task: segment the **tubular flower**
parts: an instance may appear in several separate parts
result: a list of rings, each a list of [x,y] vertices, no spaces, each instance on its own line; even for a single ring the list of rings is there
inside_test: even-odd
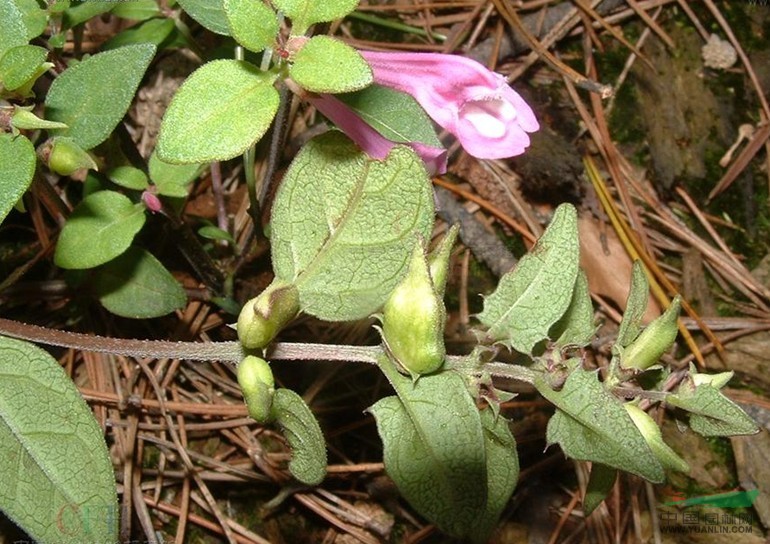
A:
[[[373,70],[374,82],[412,95],[434,121],[455,136],[466,151],[473,156],[482,159],[495,159],[515,156],[523,153],[530,143],[528,134],[540,128],[532,110],[522,97],[508,85],[504,77],[489,70],[476,61],[460,56],[443,54],[359,51]]]
[[[328,94],[317,95],[309,94],[305,97],[316,109],[322,113],[339,128],[370,156],[376,159],[384,159],[396,143],[386,138],[364,121],[344,103],[333,96]],[[446,173],[447,159],[446,150],[417,142],[408,143],[422,159],[430,175]]]

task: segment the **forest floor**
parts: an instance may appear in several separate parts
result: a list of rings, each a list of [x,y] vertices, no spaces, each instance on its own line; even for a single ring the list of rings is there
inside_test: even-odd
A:
[[[481,235],[462,239],[453,252],[447,294],[447,351],[465,354],[473,344],[474,316],[503,271],[526,252],[560,202],[570,201],[580,209],[581,265],[587,274],[600,328],[586,355],[599,367],[608,364],[610,344],[628,293],[633,252],[644,252],[655,265],[658,282],[683,295],[692,308],[681,319],[694,338],[665,357],[674,369],[693,363],[711,372],[735,371],[726,393],[761,424],[761,434],[730,439],[707,439],[678,431],[674,419],[662,422],[665,439],[693,467],[689,475],[672,474],[665,485],[651,485],[631,475],[621,475],[605,503],[586,519],[581,509],[587,464],[568,460],[557,447],[545,448],[545,426],[551,411],[531,386],[515,385],[518,396],[503,404],[503,414],[512,420],[522,468],[519,483],[491,543],[612,542],[733,542],[764,542],[770,524],[770,377],[767,366],[770,349],[770,94],[770,5],[741,0],[511,1],[521,19],[517,24],[497,14],[496,2],[481,0],[364,0],[355,14],[324,29],[358,47],[455,53],[469,56],[505,75],[531,104],[542,125],[527,153],[512,160],[484,162],[452,147],[448,174],[435,180],[440,218],[482,225]],[[106,432],[127,517],[121,531],[138,541],[226,542],[222,520],[240,543],[445,542],[447,538],[413,512],[384,472],[381,447],[373,417],[363,412],[388,390],[381,374],[368,365],[297,362],[273,365],[278,382],[301,393],[319,419],[328,442],[329,476],[316,488],[291,488],[286,465],[289,450],[280,435],[249,420],[230,366],[158,359],[141,368],[128,358],[61,348],[52,352],[71,375]],[[46,255],[0,295],[0,313],[15,320],[110,337],[186,340],[235,340],[234,315],[214,303],[202,279],[176,254],[163,219],[155,216],[142,236],[187,290],[190,303],[169,317],[138,321],[115,317],[68,283]],[[249,238],[249,201],[239,160],[208,168],[195,182],[179,216],[190,225],[224,224],[239,245]],[[143,158],[152,151],[162,116],[177,87],[201,62],[194,52],[170,45],[152,63],[125,123]],[[56,237],[58,227],[30,205],[30,215],[14,214],[0,232],[1,275],[25,266],[45,240],[15,241],[13,228]],[[334,325],[302,316],[281,333],[280,340],[337,344],[374,345],[380,340],[370,321]],[[752,510],[699,509],[696,521],[683,510],[662,504],[672,500],[752,488],[761,490]],[[235,279],[234,300],[241,303],[262,290],[272,279],[268,248],[262,245],[241,261]],[[92,52],[134,23],[108,15],[90,20],[76,38],[79,52]],[[291,109],[286,160],[320,121],[309,107]],[[192,479],[159,410],[169,409],[198,477]],[[223,41],[183,15],[202,51],[214,51]],[[208,248],[215,263],[233,262],[227,247],[213,241]],[[520,28],[553,53],[552,62],[533,52]],[[625,232],[612,224],[605,194],[631,228]],[[144,373],[150,368],[167,394],[160,400]],[[0,525],[0,543],[17,537],[9,521]],[[661,301],[651,297],[647,318],[660,314]],[[611,97],[585,90],[598,82]],[[438,220],[435,237],[446,231],[446,222]]]

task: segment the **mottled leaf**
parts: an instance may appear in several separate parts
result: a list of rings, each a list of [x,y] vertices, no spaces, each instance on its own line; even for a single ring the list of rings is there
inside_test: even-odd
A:
[[[667,403],[674,406],[690,412],[689,424],[693,431],[704,436],[731,436],[756,433],[759,429],[754,421],[736,404],[725,396],[716,388],[710,385],[703,385],[693,388],[684,383],[676,394],[667,396]]]

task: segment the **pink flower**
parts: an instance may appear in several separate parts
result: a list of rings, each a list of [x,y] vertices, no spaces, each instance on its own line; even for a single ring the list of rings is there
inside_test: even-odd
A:
[[[384,159],[396,143],[387,139],[364,121],[345,104],[333,96],[328,94],[313,95],[309,93],[304,97],[339,128],[370,156],[376,159]],[[445,173],[447,164],[446,149],[431,146],[417,142],[408,143],[422,159],[430,175]]]
[[[510,157],[524,153],[530,142],[528,134],[539,130],[539,125],[529,105],[507,83],[503,76],[489,70],[476,61],[460,56],[441,54],[359,51],[373,70],[374,82],[412,95],[434,121],[455,136],[466,151],[473,156],[482,159],[493,159]]]

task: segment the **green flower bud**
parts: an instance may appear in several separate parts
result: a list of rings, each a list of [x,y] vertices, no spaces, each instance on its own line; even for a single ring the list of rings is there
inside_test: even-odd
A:
[[[248,301],[241,310],[237,324],[237,331],[240,342],[246,349],[261,349],[271,342],[278,332],[296,316],[299,310],[299,293],[295,285],[275,280],[258,296]]]
[[[621,352],[621,367],[629,369],[645,370],[657,362],[660,358],[672,345],[678,333],[677,321],[680,310],[681,298],[677,296],[666,311],[643,330],[635,340]]]
[[[435,291],[426,260],[424,247],[421,239],[415,246],[407,274],[390,295],[384,307],[383,318],[383,337],[391,353],[412,376],[434,372],[442,366],[446,355],[443,336],[445,321],[445,309],[442,298]]]
[[[99,170],[92,157],[84,150],[77,145],[72,139],[64,137],[56,137],[43,144],[39,151],[41,157],[47,164],[50,170],[62,176],[68,176],[81,169],[88,169]]]
[[[264,359],[251,355],[245,357],[237,367],[237,377],[250,416],[259,423],[267,423],[271,418],[271,410],[274,391],[274,378],[269,365]]]
[[[643,410],[631,403],[626,403],[624,406],[627,412],[645,440],[650,449],[664,468],[681,472],[687,473],[690,469],[689,465],[668,446],[663,440],[660,429],[656,422]]]
[[[441,242],[429,256],[430,274],[435,289],[439,296],[443,297],[446,285],[451,251],[456,241],[459,231],[459,224],[454,224],[446,234]]]

